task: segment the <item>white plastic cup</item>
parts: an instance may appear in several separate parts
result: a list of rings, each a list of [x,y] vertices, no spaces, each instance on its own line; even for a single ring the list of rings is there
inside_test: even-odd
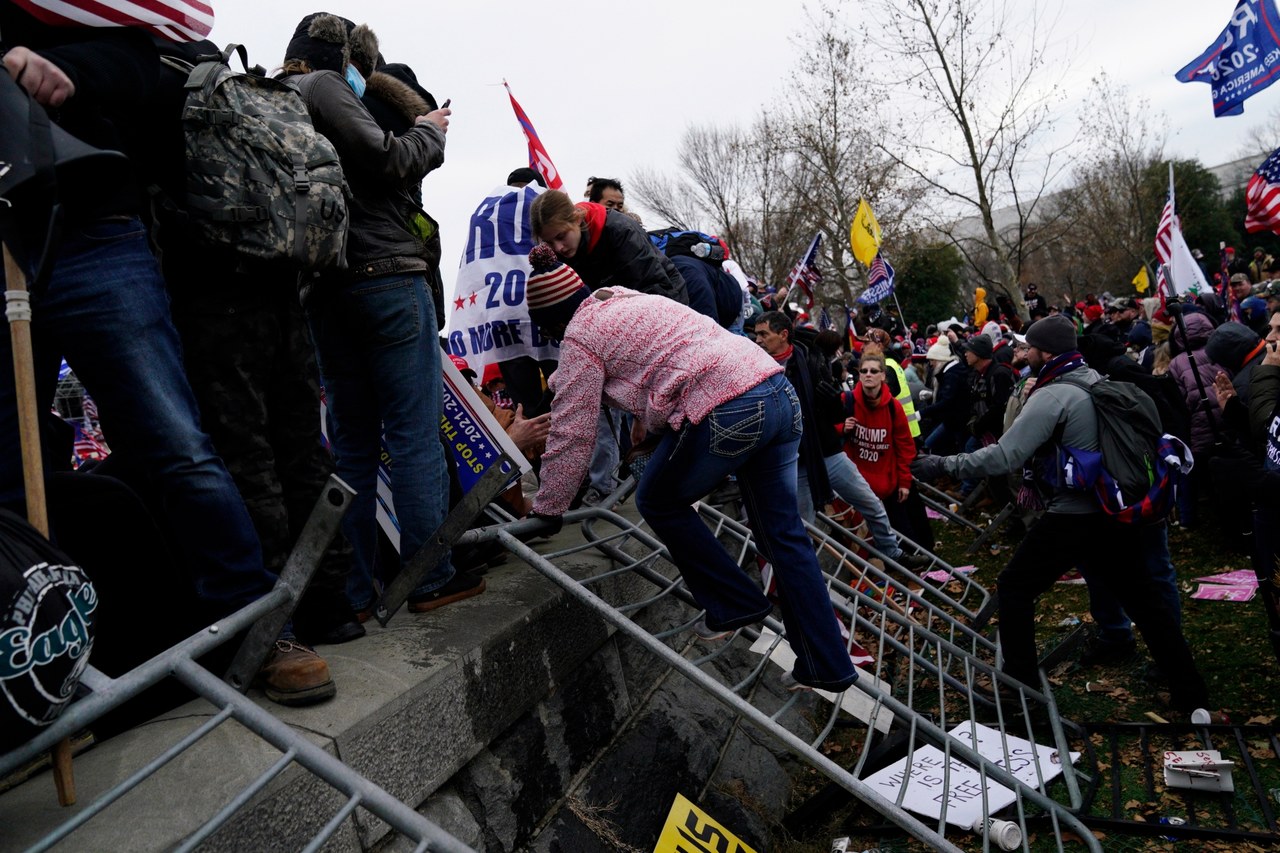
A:
[[[1208,710],[1202,708],[1198,708],[1192,711],[1190,720],[1193,725],[1208,725],[1212,722],[1212,718]]]
[[[979,834],[986,834],[997,847],[1004,851],[1010,851],[1017,850],[1022,844],[1022,832],[1017,823],[993,818],[979,818],[972,827],[972,831]]]

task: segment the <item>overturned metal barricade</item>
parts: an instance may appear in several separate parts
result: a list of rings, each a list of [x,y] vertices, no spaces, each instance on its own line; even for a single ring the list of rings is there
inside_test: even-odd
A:
[[[1237,849],[1265,849],[1259,845],[1280,845],[1280,792],[1277,760],[1280,756],[1280,730],[1274,725],[1220,725],[1198,724],[1107,723],[1087,725],[1108,767],[1087,794],[1090,806],[1082,816],[1087,824],[1105,832],[1161,836],[1169,840],[1213,840],[1235,844]],[[1168,756],[1187,751],[1209,763],[1213,770],[1193,770],[1176,785],[1169,784],[1170,773],[1164,769]]]
[[[0,756],[0,779],[27,764],[57,742],[84,730],[109,712],[170,677],[213,705],[217,713],[87,804],[27,849],[33,852],[52,849],[231,719],[282,753],[277,760],[174,848],[181,851],[193,850],[215,834],[294,763],[345,798],[303,849],[309,852],[321,850],[360,809],[381,820],[412,842],[414,851],[471,851],[467,846],[314,743],[242,694],[261,662],[264,643],[273,643],[349,504],[352,491],[332,476],[277,584],[269,594],[186,639],[118,678],[111,678],[90,665],[81,676],[81,685],[89,691],[35,738]],[[224,681],[196,661],[246,630],[248,635]]]
[[[963,505],[956,503],[952,497],[935,486],[917,480],[916,485],[922,500],[928,508],[941,516],[944,521],[957,524],[976,534],[974,539],[965,550],[967,555],[978,553],[1018,511],[1015,502],[1008,502],[992,517],[984,525],[970,519],[966,514],[973,506],[968,500]],[[978,494],[980,490],[976,489],[970,497]],[[985,483],[978,488],[985,489]]]
[[[945,587],[953,580],[978,586],[962,575],[935,586],[887,560],[882,569],[821,530],[813,529],[818,549],[838,555],[836,569],[853,566],[857,573],[831,579],[833,609],[874,654],[855,688],[833,699],[831,710],[808,731],[804,716],[814,712],[798,695],[776,689],[770,663],[775,656],[786,660],[785,628],[770,618],[758,629],[739,629],[728,642],[709,644],[693,641],[690,629],[701,612],[672,566],[664,562],[667,550],[650,532],[605,508],[569,512],[566,522],[584,522],[585,543],[542,556],[519,538],[538,532],[540,522],[509,523],[469,532],[462,541],[495,539],[746,722],[751,723],[888,821],[937,850],[961,850],[954,833],[982,829],[982,849],[1028,849],[1029,825],[1044,824],[1062,851],[1064,832],[1075,833],[1090,850],[1102,849],[1074,812],[1083,805],[1082,784],[1092,780],[1066,760],[1080,731],[1060,719],[1046,680],[1035,688],[1008,678],[996,669],[997,645],[972,625],[990,599],[983,590],[967,589],[967,601],[956,600]],[[820,750],[837,725],[842,707],[861,720],[860,740],[846,765],[835,762]],[[699,505],[699,510],[741,562],[755,558],[747,528],[710,507]],[[607,572],[576,579],[557,564],[586,549],[600,549],[616,562]],[[610,603],[598,592],[623,576],[642,577],[646,591],[630,600]],[[938,814],[923,819],[905,808],[914,793],[942,785]],[[681,615],[654,631],[639,623],[651,606],[674,601]],[[744,677],[725,678],[723,663],[726,655],[743,656],[748,645],[758,657]],[[936,779],[925,780],[914,768],[925,749],[937,757]],[[873,768],[892,775],[895,759],[904,770],[891,785],[870,781]],[[956,816],[978,802],[978,819],[956,824]],[[954,794],[963,786],[969,801],[962,809]],[[1008,816],[994,825],[984,823],[1004,808]],[[1075,745],[1087,753],[1087,740]],[[1027,762],[1027,745],[1036,759]]]

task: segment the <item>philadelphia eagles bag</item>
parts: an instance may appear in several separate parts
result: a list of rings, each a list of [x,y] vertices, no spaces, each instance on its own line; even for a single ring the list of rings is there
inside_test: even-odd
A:
[[[32,738],[57,718],[73,698],[81,675],[89,662],[98,597],[89,577],[20,517],[0,509],[0,752],[9,750]]]
[[[230,44],[220,55],[201,56],[185,82],[187,97],[183,112],[186,181],[185,204],[190,229],[205,245],[230,249],[246,259],[259,262],[284,262],[306,272],[344,268],[348,223],[348,190],[336,150],[314,127],[300,95],[291,84],[265,76],[260,69],[249,70],[245,48]],[[231,55],[238,54],[246,73],[233,72],[230,66]]]

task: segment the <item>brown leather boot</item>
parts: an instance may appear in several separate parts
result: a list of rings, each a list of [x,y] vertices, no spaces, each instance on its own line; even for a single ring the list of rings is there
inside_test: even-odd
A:
[[[292,639],[279,639],[258,674],[257,683],[262,686],[268,698],[277,703],[288,706],[308,705],[329,699],[335,695],[336,689],[326,662],[313,650]]]

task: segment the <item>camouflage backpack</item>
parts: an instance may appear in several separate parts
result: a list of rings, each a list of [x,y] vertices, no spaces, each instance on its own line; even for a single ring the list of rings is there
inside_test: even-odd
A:
[[[206,245],[231,249],[247,260],[275,262],[281,260],[307,272],[344,267],[348,225],[348,190],[336,150],[314,127],[300,95],[292,85],[264,75],[259,68],[249,70],[245,48],[230,44],[220,55],[201,56],[184,84],[187,94],[183,112],[186,184],[185,205],[192,231]],[[229,59],[237,52],[246,73],[232,72]]]

